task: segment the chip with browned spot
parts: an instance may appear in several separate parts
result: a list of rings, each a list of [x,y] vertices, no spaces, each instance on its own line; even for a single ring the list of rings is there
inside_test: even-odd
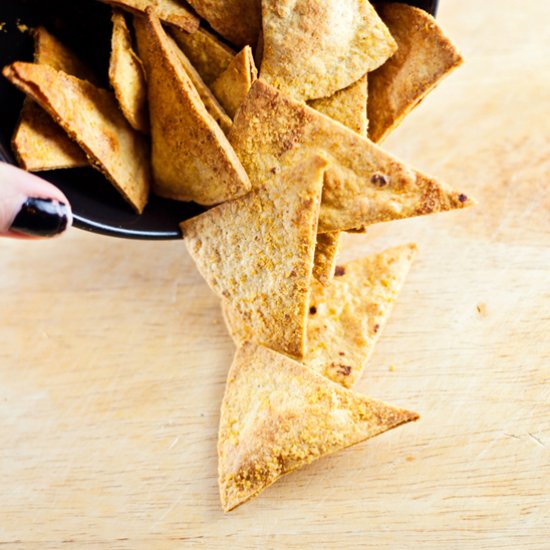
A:
[[[416,246],[411,244],[393,248],[377,254],[339,266],[336,275],[329,285],[323,285],[315,280],[312,285],[307,333],[307,350],[303,363],[317,372],[346,387],[351,387],[359,380],[384,326],[392,311],[394,305],[405,281],[416,252]]]
[[[255,187],[283,162],[290,164],[294,155],[303,155],[305,151],[324,154],[331,164],[326,172],[319,226],[319,233],[360,229],[370,224],[422,215],[469,206],[474,202],[464,194],[454,191],[442,183],[406,165],[368,140],[304,104],[288,97],[267,84],[260,79],[255,82],[237,114],[229,138]]]
[[[218,441],[218,462],[220,497],[224,511],[228,512],[252,499],[283,476],[323,457],[369,439],[401,425],[419,419],[417,413],[366,397],[335,384],[303,365],[283,355],[261,346],[248,344],[237,350],[228,375],[221,411]]]

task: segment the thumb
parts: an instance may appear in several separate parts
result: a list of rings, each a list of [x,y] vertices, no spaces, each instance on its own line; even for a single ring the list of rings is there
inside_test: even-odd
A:
[[[0,236],[17,237],[52,237],[63,232],[72,225],[72,216],[70,206],[67,199],[59,189],[38,177],[5,163],[0,162]]]

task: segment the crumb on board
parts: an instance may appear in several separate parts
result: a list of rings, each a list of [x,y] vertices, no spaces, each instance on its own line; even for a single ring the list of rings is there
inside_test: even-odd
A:
[[[412,462],[416,459],[412,456],[407,456],[406,459],[407,462]]]
[[[389,366],[389,372],[395,372],[396,368],[395,370],[395,364],[394,366],[393,364]]]
[[[487,317],[488,313],[486,304],[481,302],[482,303],[477,304],[476,306],[476,310],[480,317]]]

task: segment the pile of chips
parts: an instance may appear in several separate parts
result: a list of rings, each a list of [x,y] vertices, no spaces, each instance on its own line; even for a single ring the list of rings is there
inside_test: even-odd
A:
[[[397,159],[376,145],[463,59],[429,14],[398,2],[380,5],[376,10],[367,0],[231,0],[223,2],[189,0],[190,7],[174,0],[105,0],[114,6],[109,80],[113,91],[98,87],[98,80],[76,56],[43,28],[35,29],[35,63],[16,62],[4,68],[3,74],[27,95],[12,146],[21,165],[28,170],[48,170],[90,165],[104,173],[138,214],[144,210],[150,192],[175,200],[192,201],[212,208],[180,225],[188,250],[202,275],[221,300],[226,323],[238,348],[228,376],[221,414],[218,448],[220,494],[225,512],[236,508],[288,473],[312,461],[418,418],[418,414],[364,397],[350,390],[360,377],[403,284],[417,249],[410,243],[343,265],[336,265],[341,232],[363,232],[372,224],[465,207],[473,200]]]

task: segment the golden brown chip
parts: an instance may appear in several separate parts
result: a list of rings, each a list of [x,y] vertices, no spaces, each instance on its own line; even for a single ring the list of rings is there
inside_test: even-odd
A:
[[[406,245],[387,250],[381,253],[336,267],[335,277],[327,287],[315,281],[312,285],[307,333],[307,352],[302,362],[317,372],[346,387],[352,387],[360,377],[398,297],[416,253],[416,245]]]
[[[65,132],[43,109],[27,97],[24,102],[19,122],[12,140],[12,148],[19,164],[24,169],[33,172],[89,166],[86,156],[80,147],[69,138]]]
[[[264,185],[244,197],[223,204],[181,224],[186,245],[199,270],[212,289],[231,306],[235,316],[235,322],[251,329],[254,340],[278,350],[300,357],[304,354],[305,329],[314,255],[318,216],[326,161],[322,157],[312,156],[290,167],[281,166],[279,172],[266,177]]]
[[[171,33],[180,48],[185,54],[200,75],[206,85],[209,85],[225,71],[235,56],[236,52],[224,44],[213,35],[200,27],[197,32],[192,33],[171,29]]]
[[[172,37],[168,36],[167,38],[184,69],[194,86],[200,97],[207,111],[218,124],[223,131],[227,134],[231,127],[232,121],[216,97],[204,82],[198,72],[180,48]]]
[[[341,239],[341,234],[337,232],[330,233],[318,234],[317,238],[314,261],[313,274],[314,278],[322,284],[327,285],[333,279],[336,257],[339,250]]]
[[[186,72],[173,46],[154,13],[148,12],[147,18],[135,18],[138,50],[145,69],[148,85],[148,96],[152,141],[152,160],[155,192],[163,197],[196,202],[207,205],[217,204],[237,197],[248,192],[251,186],[247,175],[220,127],[207,111],[198,93]]]
[[[109,179],[138,213],[142,212],[147,201],[149,189],[149,151],[145,139],[131,128],[120,112],[114,95],[107,91],[96,87],[87,81],[81,80],[45,65],[17,62],[4,68],[3,75],[40,105],[86,153],[92,165],[99,169]]]
[[[19,122],[13,136],[12,143],[13,150],[20,166],[29,171],[42,171],[58,169],[74,168],[87,166],[88,162],[84,153],[78,145],[71,140],[46,112],[28,98],[25,98]],[[38,27],[33,34],[35,42],[34,62],[47,65],[82,79],[95,83],[95,76],[76,55],[55,38],[43,27]]]
[[[364,75],[382,65],[396,51],[396,45],[390,33],[368,0],[327,0],[323,2],[312,2],[308,0],[295,0],[291,2],[280,0],[265,0],[262,4],[263,30],[263,56],[260,71],[262,79],[294,98],[305,100],[327,97],[359,80]]]
[[[99,0],[102,2],[131,12],[140,15],[144,14],[147,9],[153,9],[159,18],[164,22],[169,24],[177,29],[183,30],[192,33],[197,31],[199,27],[199,18],[194,15],[177,0]]]
[[[120,12],[113,10],[112,18],[113,26],[109,72],[109,78],[122,111],[131,126],[136,130],[147,133],[149,128],[147,105],[147,88],[141,62],[134,52],[130,34],[124,15]]]
[[[241,48],[247,45],[255,46],[261,27],[261,0],[188,0],[189,4],[195,9],[197,13],[207,21],[215,31],[235,45]]]
[[[403,119],[441,80],[462,63],[462,57],[451,42],[444,34],[432,16],[420,9],[397,3],[379,5],[379,12],[398,44],[398,50],[383,66],[369,76],[369,89],[368,114],[370,121],[369,138],[376,142],[380,141],[399,124]]]
[[[227,383],[222,405],[218,441],[218,465],[220,496],[223,509],[228,512],[251,499],[285,475],[323,457],[376,436],[401,425],[419,419],[417,413],[368,398],[337,385],[292,359],[264,347],[248,344],[237,351],[227,378]]]
[[[416,216],[468,206],[474,202],[465,195],[454,191],[435,180],[407,166],[369,141],[304,104],[289,98],[259,79],[255,82],[237,114],[229,137],[254,186],[261,184],[272,169],[277,169],[283,155],[287,157],[307,152],[320,152],[328,158],[330,165],[326,173],[318,232],[324,233],[362,228],[369,224]]]
[[[242,51],[237,54],[225,71],[216,80],[212,85],[212,90],[230,117],[233,119],[242,102],[247,95],[253,83],[257,78],[257,70],[255,65],[251,48],[247,45]]]
[[[330,97],[313,100],[309,102],[310,106],[333,119],[339,122],[364,137],[366,137],[368,124],[367,113],[367,75],[365,75],[350,86],[337,92]]]

